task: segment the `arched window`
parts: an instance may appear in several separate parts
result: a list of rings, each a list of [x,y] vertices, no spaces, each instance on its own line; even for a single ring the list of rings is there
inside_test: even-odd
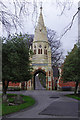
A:
[[[40,49],[38,49],[38,54],[40,54]]]
[[[36,54],[36,49],[34,49],[34,54]]]
[[[47,55],[47,47],[45,45],[44,50],[44,54]]]
[[[45,54],[47,55],[47,50],[45,50]]]
[[[36,54],[36,46],[34,44],[34,54]]]
[[[41,55],[42,53],[42,48],[41,50]]]
[[[42,47],[43,46],[39,45],[38,54],[42,54]]]

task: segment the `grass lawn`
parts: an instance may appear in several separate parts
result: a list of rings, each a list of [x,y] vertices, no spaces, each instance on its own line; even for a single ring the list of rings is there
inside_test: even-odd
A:
[[[6,103],[5,105],[3,102],[2,107],[2,115],[4,115],[16,112],[22,109],[32,106],[34,103],[35,105],[35,100],[29,96],[20,95],[22,96],[24,101],[26,102],[23,103],[18,105],[10,106]],[[14,98],[12,97],[17,95],[15,94],[7,94],[9,101],[9,102],[13,102]]]
[[[80,100],[80,95],[76,94],[78,95],[70,94],[69,94],[65,96],[73,98],[79,100]]]

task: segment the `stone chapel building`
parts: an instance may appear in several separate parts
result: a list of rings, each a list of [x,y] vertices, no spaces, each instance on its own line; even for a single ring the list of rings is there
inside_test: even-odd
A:
[[[44,23],[42,12],[42,7],[40,7],[40,15],[38,21],[38,23],[35,29],[35,32],[32,46],[32,50],[34,54],[31,59],[32,63],[31,66],[32,64],[33,70],[33,77],[31,81],[31,89],[35,89],[35,75],[39,73],[39,72],[43,72],[41,73],[45,74],[46,78],[46,87],[47,89],[52,90],[53,82],[53,72],[51,64],[51,48],[50,48],[47,36],[47,31],[45,26]],[[27,82],[30,84],[30,81]],[[29,86],[28,87],[30,90]]]

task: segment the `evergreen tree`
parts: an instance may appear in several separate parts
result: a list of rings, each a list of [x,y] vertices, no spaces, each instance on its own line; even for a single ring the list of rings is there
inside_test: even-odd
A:
[[[30,58],[31,51],[29,49],[28,44],[27,46],[28,37],[27,35],[25,40],[24,37],[21,33],[20,35],[9,36],[9,38],[8,39],[4,39],[3,37],[2,42],[2,75],[3,89],[3,93],[6,94],[7,89],[9,81],[15,82],[16,84],[16,82],[27,81],[31,78],[31,73],[32,69],[30,65],[31,62],[29,58]]]
[[[68,52],[68,55],[67,55],[65,60],[64,63],[62,70],[63,70],[62,73],[62,77],[64,81],[75,81],[76,83],[75,89],[75,93],[76,95],[77,88],[80,81],[80,45],[76,45],[78,44],[74,45],[74,47],[71,52]]]

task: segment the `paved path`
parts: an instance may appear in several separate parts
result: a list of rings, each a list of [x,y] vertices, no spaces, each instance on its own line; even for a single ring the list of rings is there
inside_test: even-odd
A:
[[[45,89],[41,84],[38,76],[35,76],[35,90],[44,90]]]
[[[16,92],[14,93],[20,94],[29,95],[33,97],[34,97],[37,102],[37,104],[30,108],[28,108],[22,111],[12,114],[5,116],[8,118],[54,118],[58,117],[57,118],[61,117],[65,118],[63,117],[72,118],[78,118],[78,101],[71,98],[68,98],[63,95],[67,94],[72,92],[62,92],[52,91],[40,90],[36,90],[34,91],[24,91]]]

